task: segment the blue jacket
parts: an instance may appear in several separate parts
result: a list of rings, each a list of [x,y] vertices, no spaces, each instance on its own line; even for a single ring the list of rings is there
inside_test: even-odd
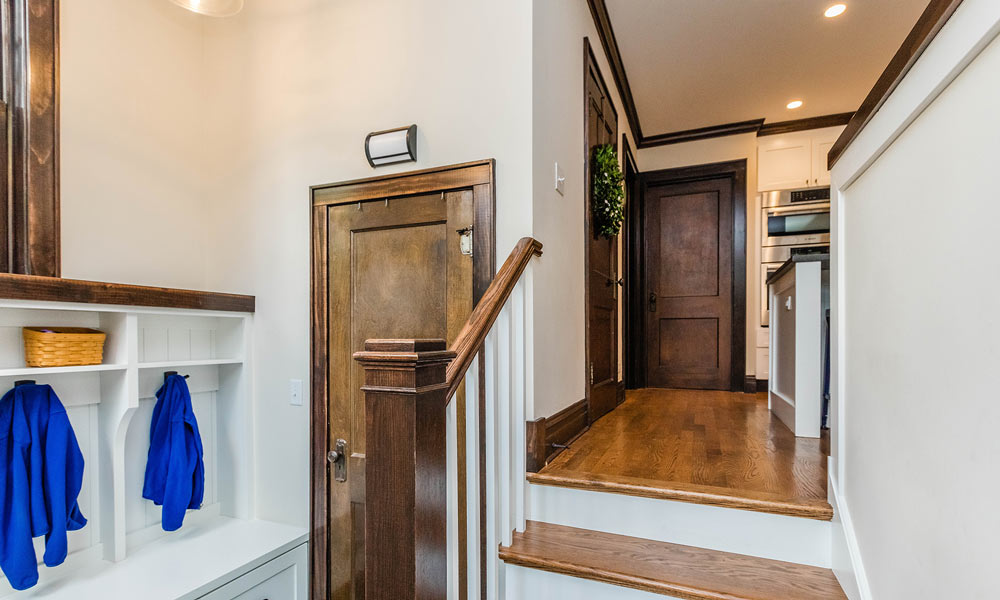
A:
[[[143,497],[162,507],[162,528],[166,531],[174,531],[182,526],[186,509],[200,509],[204,494],[204,475],[203,448],[196,419],[193,411],[190,393],[182,375],[169,375],[156,394],[157,400],[153,413],[150,431],[150,443],[144,480]]]
[[[0,565],[13,589],[22,590],[35,585],[38,579],[37,560],[32,543],[32,537],[46,535],[44,562],[49,568],[61,564],[67,556],[67,532],[81,529],[87,522],[79,510],[77,499],[82,486],[84,459],[64,407],[49,385],[24,384],[7,392],[0,401]]]

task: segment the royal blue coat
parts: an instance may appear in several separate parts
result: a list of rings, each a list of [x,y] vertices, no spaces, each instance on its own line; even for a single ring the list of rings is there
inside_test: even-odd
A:
[[[203,501],[204,491],[204,476],[203,447],[188,388],[182,375],[168,375],[162,387],[156,393],[157,401],[154,408],[150,431],[150,443],[144,480],[143,497],[162,507],[162,528],[166,531],[174,531],[182,526],[186,510],[200,508]]]
[[[35,585],[38,579],[37,560],[32,543],[32,537],[46,535],[44,564],[51,567],[61,564],[67,556],[67,531],[79,530],[88,523],[79,510],[77,499],[82,486],[84,459],[64,407],[49,385],[23,384],[7,392],[0,401],[0,565],[13,589],[22,590]]]

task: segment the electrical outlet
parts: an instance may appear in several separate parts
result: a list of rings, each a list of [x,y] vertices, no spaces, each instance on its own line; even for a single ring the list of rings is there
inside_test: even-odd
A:
[[[292,379],[290,382],[290,404],[294,406],[303,406],[302,384],[302,380]]]
[[[554,188],[560,195],[564,195],[565,177],[563,172],[558,162],[556,162],[554,166]]]

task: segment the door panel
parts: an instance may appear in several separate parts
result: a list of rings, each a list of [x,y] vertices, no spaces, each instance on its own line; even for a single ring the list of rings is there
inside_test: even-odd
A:
[[[461,253],[459,230],[472,227],[474,211],[472,190],[329,207],[329,251],[328,262],[329,315],[330,447],[335,447],[337,439],[347,439],[349,456],[346,482],[330,479],[330,532],[331,598],[357,600],[364,598],[365,447],[365,419],[362,369],[351,356],[362,348],[367,338],[442,338],[452,342],[472,311],[473,257]]]
[[[586,286],[588,312],[587,343],[588,372],[587,377],[588,416],[591,423],[616,406],[618,395],[618,300],[618,238],[607,239],[595,234],[590,213],[590,162],[595,148],[601,145],[617,143],[617,118],[606,86],[588,48],[585,68],[586,118],[586,155],[588,163],[585,200],[587,213]]]
[[[647,292],[646,333],[647,386],[706,389],[730,389],[732,373],[733,296],[733,237],[734,211],[731,179],[722,178],[704,181],[654,186],[646,190],[644,223],[645,257]]]

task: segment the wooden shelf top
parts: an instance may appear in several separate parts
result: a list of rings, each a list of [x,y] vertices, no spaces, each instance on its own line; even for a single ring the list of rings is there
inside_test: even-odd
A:
[[[111,305],[154,307],[251,313],[255,311],[255,297],[251,296],[213,292],[123,284],[15,274],[0,274],[0,299],[9,299]]]

